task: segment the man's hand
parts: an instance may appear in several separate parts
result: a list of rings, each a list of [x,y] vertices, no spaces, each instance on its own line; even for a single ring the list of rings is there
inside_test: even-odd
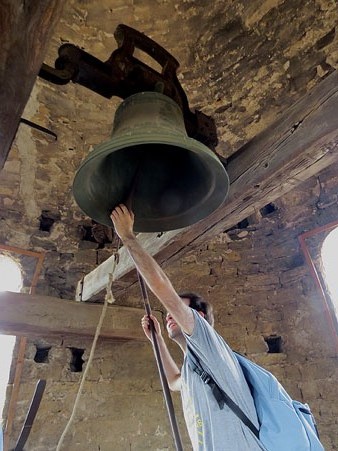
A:
[[[113,210],[110,216],[114,226],[116,232],[122,241],[129,238],[134,238],[133,228],[134,222],[134,216],[133,212],[129,211],[126,205],[120,204]]]
[[[143,330],[148,339],[152,342],[152,338],[150,329],[150,318],[151,320],[152,320],[154,325],[155,331],[158,337],[161,337],[161,330],[160,325],[158,321],[154,315],[150,315],[150,317],[147,315],[145,315],[144,317],[143,315],[141,322]]]
[[[158,321],[155,316],[151,315],[146,315],[142,318],[141,322],[143,330],[148,339],[152,342],[152,335],[149,326],[152,319],[157,337],[157,341],[164,368],[170,389],[174,391],[179,391],[181,388],[181,380],[180,371],[170,354],[164,339],[161,333],[160,325]]]

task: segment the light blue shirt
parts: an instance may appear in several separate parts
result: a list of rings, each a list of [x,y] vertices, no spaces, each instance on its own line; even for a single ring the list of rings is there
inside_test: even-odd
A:
[[[260,451],[264,449],[256,437],[226,405],[221,410],[209,387],[202,381],[199,375],[192,370],[185,357],[182,369],[182,382],[181,393],[183,409],[187,427],[194,451]],[[196,311],[192,309],[195,319],[195,326],[191,336],[185,335],[187,342],[198,358],[202,366],[214,379],[217,383],[239,406],[258,428],[258,422],[254,402],[240,366],[235,358],[231,349],[224,340]]]

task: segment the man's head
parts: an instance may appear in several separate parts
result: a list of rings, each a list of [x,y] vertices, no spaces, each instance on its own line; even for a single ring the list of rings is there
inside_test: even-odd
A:
[[[200,315],[204,317],[208,323],[212,326],[214,325],[214,319],[212,306],[200,296],[198,294],[191,292],[185,292],[178,294],[181,298],[188,306],[197,311]],[[181,330],[172,316],[168,313],[166,318],[167,324],[167,329],[170,339],[176,340],[181,337],[183,337]]]
[[[214,326],[214,318],[212,305],[203,298],[197,294],[192,292],[183,292],[178,295],[183,299],[189,299],[189,307],[199,312],[202,312],[204,317],[208,323],[212,326]]]

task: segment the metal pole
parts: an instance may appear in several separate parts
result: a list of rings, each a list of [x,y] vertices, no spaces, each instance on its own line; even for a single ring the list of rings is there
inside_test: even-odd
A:
[[[176,449],[178,451],[183,451],[181,440],[173,405],[171,396],[161,357],[159,348],[155,329],[154,324],[150,317],[151,313],[151,309],[150,305],[146,286],[144,281],[138,271],[137,272],[139,281],[143,298],[146,313],[149,317],[150,321],[150,330],[152,338],[154,352],[157,365],[159,373],[167,409],[171,427],[174,438]]]
[[[183,449],[179,431],[176,418],[173,404],[161,357],[155,330],[154,324],[150,317],[151,313],[151,309],[146,286],[144,281],[137,269],[137,273],[143,299],[145,310],[149,318],[150,329],[157,368],[158,368],[161,384],[169,418],[176,449],[178,451],[183,451]],[[132,202],[135,189],[139,179],[142,160],[139,164],[133,179],[128,197],[125,202],[125,204],[130,212],[132,209]]]

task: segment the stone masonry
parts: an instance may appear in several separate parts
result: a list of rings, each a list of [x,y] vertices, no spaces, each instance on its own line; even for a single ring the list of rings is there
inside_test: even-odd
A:
[[[232,1],[106,0],[72,0],[68,1],[44,61],[53,66],[59,45],[66,42],[73,43],[105,62],[116,47],[113,33],[118,23],[124,23],[145,33],[172,53],[180,62],[179,78],[186,92],[192,109],[196,108],[215,118],[219,137],[218,153],[226,158],[276,120],[280,114],[338,67],[337,6],[335,0],[274,0]],[[178,290],[192,289],[207,297],[214,305],[217,329],[233,347],[272,371],[295,398],[309,403],[317,419],[320,433],[327,451],[338,450],[337,330],[330,328],[326,307],[299,246],[298,237],[304,232],[338,220],[338,167],[336,163],[255,214],[198,247],[190,249],[182,259],[165,268]],[[0,173],[0,243],[46,253],[36,293],[74,300],[77,281],[111,255],[116,246],[114,233],[95,224],[78,209],[71,192],[74,175],[80,163],[94,146],[109,138],[115,110],[120,99],[107,100],[75,84],[56,86],[38,78],[23,116],[55,132],[59,138],[55,141],[37,131],[21,124],[4,168]],[[159,380],[150,344],[137,342],[121,343],[101,340],[98,345],[75,421],[64,443],[64,450],[95,451],[161,451],[174,449]],[[28,341],[10,446],[15,446],[37,379],[46,377],[47,387],[27,445],[27,451],[54,451],[72,410],[79,382],[89,356],[91,341],[77,339],[70,344],[60,340],[38,337]],[[118,283],[114,288],[118,305],[142,307],[138,285],[126,290]],[[185,450],[191,449],[185,428],[178,394],[173,394]],[[33,272],[29,258],[22,260],[27,290]],[[318,261],[322,237],[310,242]],[[161,319],[161,306],[151,297],[153,307]],[[168,344],[179,361],[183,358],[174,345]],[[9,400],[14,374],[14,359],[8,391]],[[93,300],[102,303],[102,293]]]

